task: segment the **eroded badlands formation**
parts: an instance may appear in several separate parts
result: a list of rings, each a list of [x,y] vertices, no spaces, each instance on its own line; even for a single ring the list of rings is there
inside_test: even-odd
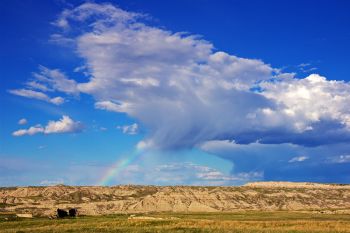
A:
[[[237,187],[207,187],[185,186],[139,186],[129,185],[108,187],[90,186],[66,186],[62,185],[45,187],[22,187],[0,188],[0,212],[23,213],[30,213],[36,216],[47,216],[54,215],[57,208],[65,209],[72,208],[78,208],[80,214],[87,215],[98,215],[103,214],[126,213],[169,212],[215,212],[219,211],[228,212],[247,210],[269,210],[314,211],[332,213],[350,213],[350,185],[340,185],[305,183],[277,182],[256,182]]]

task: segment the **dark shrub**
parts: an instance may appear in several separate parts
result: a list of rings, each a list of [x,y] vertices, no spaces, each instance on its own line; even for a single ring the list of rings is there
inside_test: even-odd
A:
[[[75,208],[71,208],[73,209],[69,209],[69,216],[72,217],[76,217],[77,215],[77,209]]]
[[[68,216],[68,212],[64,210],[58,208],[57,211],[57,217],[59,218],[63,218]]]

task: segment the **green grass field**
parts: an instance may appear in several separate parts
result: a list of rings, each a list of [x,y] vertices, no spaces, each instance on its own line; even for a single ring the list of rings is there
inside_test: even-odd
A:
[[[128,219],[128,215],[114,215],[90,217],[86,216],[82,217],[62,219],[52,219],[42,218],[26,219],[12,218],[3,214],[0,218],[0,233],[38,233],[49,232],[53,233],[78,232],[85,232],[89,233],[98,232],[102,232],[109,233],[114,232],[129,233],[133,232],[137,233],[146,232],[181,232],[185,233],[190,232],[235,232],[239,233],[244,232],[250,233],[261,232],[272,233],[323,232],[350,232],[350,215],[336,215],[314,214],[286,212],[256,212],[222,213],[198,213],[194,214],[182,213],[166,213],[158,214],[136,215],[158,218],[145,220],[139,219]]]

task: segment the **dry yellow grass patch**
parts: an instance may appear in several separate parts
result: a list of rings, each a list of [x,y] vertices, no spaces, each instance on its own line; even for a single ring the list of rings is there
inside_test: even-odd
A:
[[[52,233],[81,232],[88,233],[99,232],[103,233],[120,232],[126,233],[157,232],[161,233],[166,232],[190,233],[199,232],[204,232],[208,233],[215,232],[252,233],[262,232],[267,233],[341,233],[350,232],[350,215],[329,215],[282,212],[245,212],[243,213],[217,213],[213,214],[203,213],[191,214],[181,213],[177,214],[173,213],[153,214],[146,215],[155,219],[128,219],[128,215],[115,215],[95,217],[81,217],[74,219],[59,219],[51,220],[42,218],[36,219],[23,219],[5,220],[0,218],[0,233],[44,233],[48,232]],[[178,219],[170,219],[175,217]]]

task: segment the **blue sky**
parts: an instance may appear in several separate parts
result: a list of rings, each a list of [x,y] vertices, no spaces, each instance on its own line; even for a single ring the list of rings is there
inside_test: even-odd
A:
[[[0,73],[1,77],[0,120],[0,186],[68,184],[75,185],[151,184],[164,185],[236,185],[259,180],[279,180],[350,183],[350,112],[347,107],[350,100],[349,66],[350,42],[350,5],[348,1],[189,1],[15,1],[0,2],[1,32]]]

